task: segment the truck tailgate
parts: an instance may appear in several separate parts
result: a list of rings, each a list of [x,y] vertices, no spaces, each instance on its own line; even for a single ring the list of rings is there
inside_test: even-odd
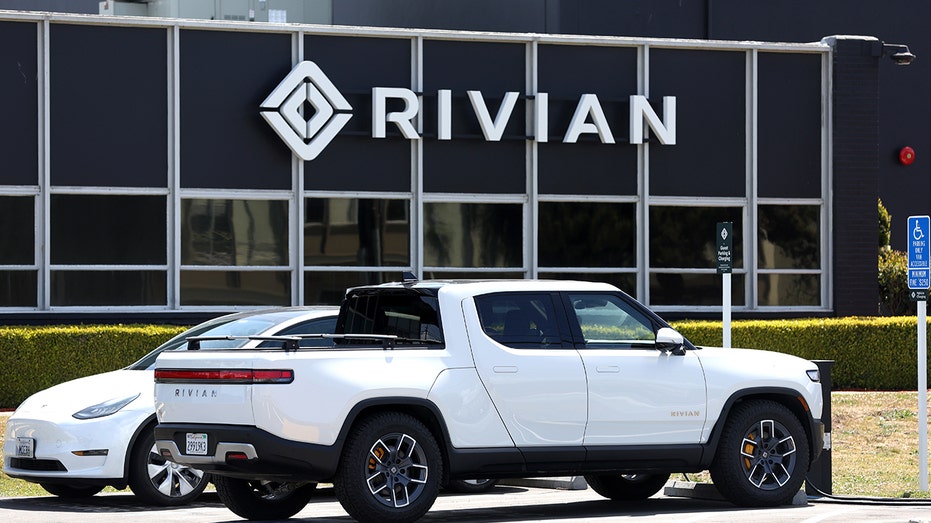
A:
[[[199,353],[192,351],[182,351],[177,353],[165,352],[158,358],[155,388],[155,407],[159,421],[163,423],[217,423],[239,425],[254,425],[252,402],[252,384],[246,380],[216,379],[219,371],[252,370],[254,362],[245,352],[228,358],[217,357],[221,354],[215,351]],[[159,373],[163,374],[176,370],[175,378],[159,378]],[[197,378],[185,371],[198,371]]]

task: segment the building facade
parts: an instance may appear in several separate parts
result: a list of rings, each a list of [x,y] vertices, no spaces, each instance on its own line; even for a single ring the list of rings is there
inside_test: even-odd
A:
[[[0,133],[0,152],[8,161],[0,176],[0,310],[8,321],[83,316],[154,318],[208,313],[254,306],[337,303],[348,286],[398,279],[403,270],[425,278],[572,278],[609,281],[669,316],[697,316],[720,312],[722,290],[715,259],[715,224],[733,222],[735,256],[731,299],[737,313],[748,316],[875,314],[875,191],[866,196],[861,185],[877,182],[877,122],[862,115],[877,112],[881,42],[873,38],[831,38],[808,44],[526,34],[85,16],[9,12],[0,14],[0,62],[8,64],[0,89],[8,105]]]

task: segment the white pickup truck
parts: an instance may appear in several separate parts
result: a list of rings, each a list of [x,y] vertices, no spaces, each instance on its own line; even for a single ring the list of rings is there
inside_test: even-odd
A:
[[[292,337],[281,337],[281,347],[245,350],[201,348],[195,338],[188,350],[163,353],[155,365],[156,447],[168,460],[210,471],[222,502],[244,519],[286,519],[304,508],[318,482],[332,482],[338,500],[354,519],[367,522],[412,522],[427,513],[444,483],[460,479],[583,475],[595,492],[615,500],[640,500],[659,492],[671,473],[709,470],[716,487],[733,503],[749,506],[782,505],[796,494],[823,445],[822,394],[817,365],[801,358],[764,351],[695,347],[650,310],[613,286],[588,281],[411,281],[349,289],[346,297],[329,347],[299,348]]]

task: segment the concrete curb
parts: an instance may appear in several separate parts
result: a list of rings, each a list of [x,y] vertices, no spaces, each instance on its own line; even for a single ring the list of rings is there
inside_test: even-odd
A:
[[[727,501],[720,493],[714,485],[709,483],[701,483],[678,481],[673,480],[667,483],[663,491],[665,496],[674,497],[683,497],[695,499],[703,499],[723,501]],[[801,489],[787,505],[794,506],[808,506],[808,495]]]

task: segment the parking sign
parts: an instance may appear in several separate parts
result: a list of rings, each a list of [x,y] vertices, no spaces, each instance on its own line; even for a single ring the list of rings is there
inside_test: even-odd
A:
[[[931,285],[931,252],[929,252],[929,233],[931,233],[931,218],[927,216],[909,216],[908,221],[908,237],[909,241],[908,258],[908,289],[928,289]]]

